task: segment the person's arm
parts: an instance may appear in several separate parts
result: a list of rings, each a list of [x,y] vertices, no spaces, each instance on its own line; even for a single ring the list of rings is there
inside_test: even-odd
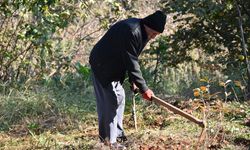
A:
[[[136,38],[131,31],[127,30],[128,31],[122,32],[125,33],[121,36],[123,36],[122,41],[123,45],[122,56],[123,62],[127,69],[130,82],[135,83],[135,84],[139,89],[141,93],[144,93],[148,88],[144,79],[141,72],[140,67],[138,60],[138,52],[137,54],[138,48],[138,43]]]
[[[139,88],[140,92],[145,99],[150,100],[152,95],[153,95],[153,92],[148,88],[144,79],[141,72],[140,67],[138,60],[138,53],[137,53],[139,45],[138,47],[138,45],[136,36],[132,34],[132,32],[128,31],[124,33],[123,38],[123,45],[124,49],[123,51],[122,58],[128,72],[129,79],[131,83],[133,83]]]

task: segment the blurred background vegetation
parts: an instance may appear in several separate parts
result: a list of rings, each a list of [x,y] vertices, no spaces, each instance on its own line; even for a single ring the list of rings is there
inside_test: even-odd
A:
[[[23,0],[16,1],[7,0],[1,0],[0,5],[0,121],[0,131],[16,131],[16,124],[25,124],[29,131],[34,131],[39,129],[38,125],[42,119],[44,125],[54,116],[70,116],[67,121],[61,120],[66,125],[75,121],[80,122],[86,122],[86,117],[95,113],[95,104],[88,61],[89,54],[94,44],[98,41],[111,25],[120,20],[131,17],[144,17],[158,9],[163,10],[167,15],[167,23],[164,33],[148,44],[140,57],[141,68],[143,75],[150,87],[154,90],[156,95],[160,95],[164,98],[170,96],[183,97],[183,99],[194,98],[193,89],[202,86],[206,86],[212,96],[209,98],[235,101],[245,101],[249,100],[250,84],[249,49],[250,43],[250,1],[238,0],[222,0],[218,1],[210,0],[129,0]],[[124,84],[129,94],[129,84]],[[129,106],[132,101],[128,101]]]
[[[244,89],[248,92],[248,53],[247,49],[249,46],[249,3],[245,1],[227,0],[215,2],[210,0],[202,1],[150,1],[110,0],[100,1],[96,0],[76,1],[43,0],[41,1],[30,0],[12,1],[5,0],[1,2],[1,28],[0,37],[1,43],[0,60],[1,66],[0,70],[1,92],[9,87],[26,87],[37,85],[56,85],[67,86],[67,84],[72,84],[71,79],[81,78],[81,82],[76,87],[82,84],[87,84],[90,75],[88,61],[89,52],[96,42],[112,24],[119,20],[130,17],[144,17],[155,10],[161,9],[168,15],[166,29],[163,35],[162,35],[148,45],[141,57],[141,62],[144,75],[151,87],[160,92],[171,94],[177,94],[185,96],[190,96],[187,90],[194,87],[200,79],[206,78],[214,82],[230,80],[239,81]],[[240,96],[244,98],[245,94]]]

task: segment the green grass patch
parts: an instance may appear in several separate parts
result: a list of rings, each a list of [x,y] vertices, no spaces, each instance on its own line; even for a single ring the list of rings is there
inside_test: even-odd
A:
[[[23,90],[11,89],[6,94],[0,95],[0,112],[1,116],[0,121],[0,149],[97,149],[104,146],[99,144],[97,117],[94,94],[91,86],[84,89],[69,86],[63,87],[40,87]],[[128,96],[126,105],[124,121],[124,127],[129,140],[125,143],[129,149],[196,149],[197,143],[202,129],[197,125],[178,115],[168,111],[161,107],[150,102],[143,101],[138,95],[136,98],[136,110],[138,131],[135,131],[132,115],[132,104],[131,97]],[[205,108],[199,100],[180,101],[178,98],[178,103],[172,102],[182,109],[201,119],[203,118],[203,107],[206,111],[207,129],[206,142],[201,146],[213,149],[247,149],[250,140],[249,127],[244,124],[245,119],[250,116],[249,106],[249,102],[223,102],[219,100],[208,102]]]

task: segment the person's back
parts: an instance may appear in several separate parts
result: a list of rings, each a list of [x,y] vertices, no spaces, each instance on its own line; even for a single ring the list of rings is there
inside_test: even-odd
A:
[[[98,42],[94,47],[90,55],[90,63],[95,73],[104,86],[111,81],[119,81],[123,82],[124,77],[126,72],[126,62],[123,58],[124,52],[131,49],[129,43],[134,42],[135,49],[137,54],[136,57],[138,57],[147,42],[147,37],[144,28],[142,24],[141,19],[133,18],[120,21],[113,25],[106,33]]]

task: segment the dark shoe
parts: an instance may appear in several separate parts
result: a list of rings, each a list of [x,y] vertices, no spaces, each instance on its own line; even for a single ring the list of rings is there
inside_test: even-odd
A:
[[[113,143],[110,145],[110,149],[113,150],[126,150],[126,147],[125,146],[118,143]]]
[[[127,137],[125,136],[119,136],[121,137],[117,137],[117,142],[121,143],[127,141]]]

